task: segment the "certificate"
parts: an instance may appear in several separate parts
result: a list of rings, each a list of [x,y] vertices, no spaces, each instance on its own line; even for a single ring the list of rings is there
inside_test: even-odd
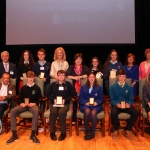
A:
[[[46,73],[42,72],[40,74],[40,78],[43,79],[44,78],[44,74]]]
[[[94,98],[89,98],[89,104],[92,105],[94,104]]]
[[[62,97],[61,96],[57,96],[56,100],[56,104],[59,105],[63,104],[62,103]]]
[[[24,98],[24,102],[26,106],[27,105],[29,104],[29,98]]]
[[[22,73],[23,78],[27,78],[26,73]]]
[[[125,101],[121,101],[121,109],[125,109],[126,108],[125,103],[126,105]]]
[[[110,70],[110,78],[116,78],[116,70]]]

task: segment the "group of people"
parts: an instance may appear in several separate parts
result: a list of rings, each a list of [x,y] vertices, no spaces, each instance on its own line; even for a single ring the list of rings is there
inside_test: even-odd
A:
[[[95,132],[97,120],[96,117],[97,113],[102,112],[103,93],[103,89],[97,82],[97,78],[103,78],[106,90],[110,97],[112,106],[111,115],[114,127],[114,131],[112,135],[113,139],[118,137],[119,124],[118,115],[121,112],[125,112],[131,115],[123,132],[126,138],[131,139],[130,132],[131,129],[138,116],[138,112],[132,105],[134,101],[134,97],[138,94],[138,79],[149,77],[150,69],[150,49],[146,49],[145,52],[146,61],[142,62],[138,68],[135,62],[135,55],[131,53],[127,55],[124,67],[119,59],[118,53],[115,49],[111,50],[103,67],[98,57],[92,57],[90,67],[83,65],[83,57],[81,53],[74,54],[73,65],[69,65],[66,59],[65,50],[61,47],[57,47],[54,52],[54,60],[51,64],[45,60],[46,55],[46,51],[42,48],[37,51],[38,62],[34,62],[33,54],[28,50],[23,51],[20,60],[18,70],[15,64],[9,62],[9,53],[6,51],[2,51],[1,56],[2,61],[0,64],[0,78],[2,78],[2,82],[0,85],[0,118],[2,122],[3,112],[7,109],[8,101],[16,95],[16,87],[10,83],[10,78],[15,78],[19,83],[19,98],[17,106],[10,111],[10,116],[12,135],[10,139],[5,144],[9,144],[18,139],[18,136],[16,130],[16,116],[22,112],[29,110],[33,114],[32,127],[30,138],[33,142],[39,144],[40,142],[36,136],[35,133],[37,129],[38,119],[38,103],[41,96],[41,90],[34,82],[35,77],[43,78],[44,82],[44,95],[50,100],[50,138],[53,140],[57,140],[55,133],[55,124],[57,117],[59,117],[61,129],[61,134],[58,140],[61,141],[66,138],[66,117],[71,98],[75,97],[79,98],[73,101],[73,114],[72,119],[73,123],[76,122],[76,114],[78,101],[80,105],[80,111],[84,112],[85,135],[84,139],[89,140],[95,137]],[[109,88],[110,70],[115,70],[118,81]],[[57,97],[61,97],[63,107],[57,107]],[[132,86],[128,85],[125,81],[126,78],[132,78]],[[149,108],[150,104],[150,93],[149,96],[146,100],[148,111],[150,112]],[[90,118],[92,122],[92,130],[89,131],[88,125]],[[81,86],[81,79],[87,79],[86,84]],[[30,102],[27,106],[25,103],[23,98],[28,98]],[[121,101],[125,101],[125,108],[121,109]],[[23,86],[23,78],[27,78],[27,84]],[[56,82],[50,84],[50,78],[56,79]],[[91,105],[88,99],[93,99],[94,103]],[[65,80],[66,78],[71,79],[73,84]],[[147,82],[148,85],[144,88],[150,88],[150,82]]]

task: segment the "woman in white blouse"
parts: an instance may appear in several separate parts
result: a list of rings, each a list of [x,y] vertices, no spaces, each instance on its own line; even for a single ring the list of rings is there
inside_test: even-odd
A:
[[[61,47],[59,47],[55,49],[54,54],[53,60],[54,58],[54,60],[51,65],[50,76],[53,78],[57,79],[57,72],[58,70],[62,70],[66,71],[68,69],[69,65],[67,61],[66,60],[66,55],[65,50]]]

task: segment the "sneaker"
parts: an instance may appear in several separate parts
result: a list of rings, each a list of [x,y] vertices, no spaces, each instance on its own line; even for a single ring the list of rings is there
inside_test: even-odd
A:
[[[112,138],[115,139],[118,137],[118,130],[114,131],[112,134]]]
[[[131,140],[132,139],[130,133],[131,132],[127,130],[123,130],[122,134],[128,139]]]
[[[9,144],[13,142],[18,140],[18,136],[14,137],[13,136],[5,143],[8,144]]]
[[[30,136],[30,140],[37,144],[40,144],[40,142],[36,136]]]

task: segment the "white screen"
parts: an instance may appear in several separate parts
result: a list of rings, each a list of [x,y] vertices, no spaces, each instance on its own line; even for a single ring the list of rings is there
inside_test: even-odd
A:
[[[116,43],[121,44],[127,44],[125,43],[134,44],[135,42],[135,13],[134,0],[6,0],[6,45],[39,44],[112,44]]]

